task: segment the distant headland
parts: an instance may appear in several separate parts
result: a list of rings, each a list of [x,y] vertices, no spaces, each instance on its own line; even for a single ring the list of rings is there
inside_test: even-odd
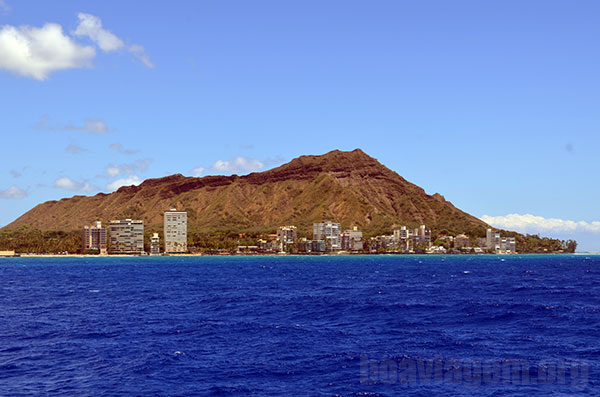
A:
[[[318,156],[301,156],[279,167],[267,171],[245,175],[188,177],[178,174],[145,181],[138,186],[122,187],[112,194],[100,193],[94,196],[77,196],[40,204],[0,230],[0,250],[13,250],[18,253],[38,253],[79,252],[82,248],[82,229],[99,221],[107,224],[113,220],[143,220],[143,250],[150,253],[152,237],[165,238],[165,212],[172,208],[186,213],[187,243],[186,252],[231,253],[260,250],[260,243],[278,245],[277,232],[285,225],[294,226],[296,242],[285,249],[290,252],[303,252],[299,241],[315,241],[314,226],[328,221],[339,225],[340,233],[360,230],[362,247],[353,251],[366,253],[387,252],[443,252],[498,252],[496,245],[490,246],[488,233],[498,233],[500,251],[503,243],[522,253],[575,252],[576,242],[558,240],[494,229],[481,220],[455,207],[440,194],[427,195],[421,187],[409,182],[357,148],[349,153],[337,150]],[[399,246],[400,233],[424,233],[428,233],[427,241],[419,244]]]

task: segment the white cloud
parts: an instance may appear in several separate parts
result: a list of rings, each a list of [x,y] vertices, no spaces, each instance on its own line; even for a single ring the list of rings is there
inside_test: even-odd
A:
[[[223,160],[217,160],[211,167],[213,171],[227,173],[246,173],[263,170],[264,164],[260,161],[256,159],[247,158],[240,156],[235,158],[227,161]]]
[[[79,24],[73,34],[80,37],[87,37],[95,43],[105,52],[109,52],[119,50],[125,48],[130,53],[140,60],[145,66],[152,68],[155,66],[153,62],[150,59],[143,46],[136,44],[131,44],[126,47],[122,39],[121,39],[111,32],[103,28],[101,19],[98,17],[90,14],[82,13],[78,13]]]
[[[529,214],[522,215],[518,214],[511,214],[503,216],[491,216],[485,215],[481,217],[483,221],[495,227],[531,234],[544,233],[600,233],[600,221],[595,221],[591,222],[566,220],[554,218],[546,218]]]
[[[23,25],[18,27],[6,25],[0,29],[0,67],[21,75],[43,81],[47,79],[49,74],[57,70],[90,67],[97,53],[93,46],[79,44],[63,32],[62,26],[55,23],[46,23],[40,28]],[[140,60],[142,64],[151,68],[155,66],[150,59],[143,46],[136,44],[126,44],[118,36],[103,28],[100,18],[90,14],[78,13],[79,23],[75,31],[71,32],[75,37],[87,37],[103,51],[108,52],[120,50],[125,50]],[[6,12],[11,9],[4,0],[0,0],[0,10]]]
[[[114,177],[118,175],[123,174],[133,175],[138,172],[145,172],[148,168],[149,164],[154,160],[148,158],[146,159],[141,159],[137,160],[133,163],[125,164],[111,164],[106,168],[106,172],[110,177]]]
[[[112,191],[114,191],[123,186],[138,185],[143,181],[138,177],[139,176],[133,175],[126,178],[124,178],[118,179],[106,185],[107,190]]]
[[[107,52],[118,50],[124,47],[123,41],[115,35],[107,30],[103,29],[101,19],[93,15],[84,13],[78,13],[79,24],[76,30],[72,33],[76,36],[87,36],[104,51]]]
[[[73,191],[84,192],[90,192],[97,189],[96,187],[92,186],[87,182],[79,182],[75,181],[68,177],[61,177],[56,179],[54,183],[55,187],[69,190]]]
[[[78,154],[86,151],[88,150],[75,144],[70,144],[64,149],[68,152],[74,154]]]
[[[107,126],[106,122],[101,119],[95,118],[85,118],[82,125],[78,125],[70,124],[64,125],[57,123],[49,123],[50,119],[48,115],[43,115],[38,122],[31,126],[32,128],[37,130],[58,131],[82,131],[94,134],[102,134],[107,133],[111,130]]]
[[[2,191],[0,191],[0,198],[7,199],[19,199],[23,198],[27,196],[27,193],[23,190],[13,185],[7,189]]]
[[[148,55],[145,51],[144,46],[134,44],[129,46],[129,52],[135,56],[146,66],[150,68],[154,68],[155,64],[150,60]]]
[[[95,49],[90,46],[84,46],[75,42],[68,36],[64,34],[60,25],[53,23],[46,23],[40,28],[25,26],[18,27],[6,25],[0,29],[0,67],[21,75],[39,80],[46,80],[49,74],[57,70],[76,68],[91,67],[91,61],[96,55]]]
[[[124,148],[121,144],[117,143],[113,144],[110,144],[109,147],[110,149],[126,155],[130,155],[138,153],[138,151],[132,150],[128,150]]]
[[[205,169],[204,167],[201,166],[194,168],[192,171],[194,177],[201,177]]]
[[[99,119],[85,118],[84,120],[84,124],[79,126],[70,124],[63,127],[64,130],[71,131],[82,131],[89,132],[95,134],[103,134],[109,132],[108,126],[106,124],[103,120]]]
[[[118,166],[115,165],[111,165],[107,167],[106,171],[107,173],[110,177],[114,177],[120,174],[120,170]]]

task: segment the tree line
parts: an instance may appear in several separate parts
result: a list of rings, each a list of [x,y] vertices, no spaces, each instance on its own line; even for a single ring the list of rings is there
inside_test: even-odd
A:
[[[13,250],[18,253],[80,253],[82,242],[82,231],[44,231],[26,226],[11,230],[0,230],[0,250]],[[257,232],[243,233],[228,231],[198,232],[190,231],[188,235],[188,249],[193,252],[220,250],[234,250],[239,245],[257,245],[259,238],[266,238],[267,232],[261,233]],[[524,235],[514,232],[501,230],[501,236],[516,237],[517,251],[521,253],[538,253],[557,252],[574,253],[578,243],[574,240],[566,240],[554,239],[537,235]],[[151,230],[146,230],[144,238],[145,251],[149,251]]]

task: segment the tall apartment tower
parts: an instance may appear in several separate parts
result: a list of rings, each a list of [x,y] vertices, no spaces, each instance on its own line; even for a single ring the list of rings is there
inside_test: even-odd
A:
[[[108,252],[111,254],[142,254],[144,251],[144,220],[138,220],[126,219],[124,220],[111,220],[109,226],[109,240],[110,244]]]
[[[288,251],[290,245],[294,244],[297,238],[297,230],[296,226],[280,226],[277,231],[277,238],[279,245],[280,251]]]
[[[180,253],[187,252],[187,212],[183,211],[178,211],[175,209],[170,209],[164,213],[164,231],[165,253]]]
[[[486,247],[489,249],[497,250],[501,249],[501,240],[500,233],[498,232],[493,232],[492,229],[488,228],[486,234]]]
[[[85,253],[90,250],[98,250],[101,255],[106,254],[107,250],[107,232],[105,228],[102,228],[102,225],[100,221],[96,221],[93,226],[84,226],[84,229],[82,231],[82,252]]]
[[[420,227],[415,229],[414,232],[414,236],[415,240],[424,244],[429,245],[431,241],[431,229],[427,228],[425,225],[421,225]]]
[[[341,224],[328,221],[321,223],[317,223],[313,224],[313,240],[324,240],[328,242],[330,247],[332,251],[341,250]]]
[[[393,237],[396,242],[397,246],[403,251],[410,251],[413,247],[414,233],[413,229],[410,229],[405,226],[401,226],[401,228],[393,230]]]

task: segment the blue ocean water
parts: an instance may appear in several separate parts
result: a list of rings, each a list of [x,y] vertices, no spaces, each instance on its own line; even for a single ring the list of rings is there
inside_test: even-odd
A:
[[[55,395],[406,395],[600,395],[600,256],[559,255],[555,256],[398,256],[86,258],[0,258],[0,395],[50,394]]]

